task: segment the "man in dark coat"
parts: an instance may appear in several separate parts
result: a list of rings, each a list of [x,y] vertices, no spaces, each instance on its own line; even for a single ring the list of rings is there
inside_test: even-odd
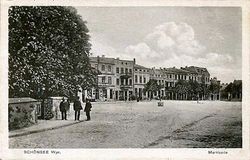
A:
[[[80,110],[82,110],[82,106],[80,101],[78,96],[77,98],[74,102],[73,107],[75,111],[75,120],[79,120],[80,118]]]
[[[59,107],[61,112],[62,120],[65,120],[63,119],[67,120],[66,107],[67,109],[67,103],[64,98],[63,96],[62,102],[61,102]]]
[[[88,122],[90,119],[90,113],[92,106],[89,100],[87,98],[85,107],[84,112],[86,112],[87,120]]]

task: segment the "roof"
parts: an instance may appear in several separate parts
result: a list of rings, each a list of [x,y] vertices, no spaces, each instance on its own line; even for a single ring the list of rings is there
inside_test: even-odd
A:
[[[189,66],[189,67],[182,68],[183,70],[187,70],[191,72],[192,73],[198,74],[202,74],[210,76],[210,75],[207,69],[202,67],[193,66]]]
[[[99,58],[99,63],[113,64],[115,64],[115,59],[114,58],[100,57]],[[92,62],[96,62],[97,64],[98,57],[89,57],[91,63]]]
[[[164,74],[163,70],[159,69],[151,69],[151,74]]]
[[[25,97],[21,98],[9,98],[9,104],[22,103],[35,102],[39,102],[37,100],[29,97]]]
[[[141,69],[150,69],[143,66],[136,64],[135,63],[134,68]]]
[[[186,74],[190,73],[190,72],[186,70],[180,69],[174,67],[172,68],[166,68],[163,70],[167,73],[177,73]]]

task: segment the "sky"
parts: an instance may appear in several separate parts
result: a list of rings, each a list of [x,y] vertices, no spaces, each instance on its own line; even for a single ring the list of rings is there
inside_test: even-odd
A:
[[[241,79],[242,56],[241,41],[241,9],[238,7],[76,7],[78,13],[87,24],[89,31],[92,47],[91,51],[93,56],[102,55],[109,57],[131,60],[136,57],[136,63],[151,68],[153,67],[160,68],[193,66],[206,67],[210,73],[211,77],[216,77],[223,83],[227,83],[237,79]]]

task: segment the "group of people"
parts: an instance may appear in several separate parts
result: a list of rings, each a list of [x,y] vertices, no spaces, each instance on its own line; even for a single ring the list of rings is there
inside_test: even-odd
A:
[[[66,112],[70,109],[70,104],[69,100],[65,101],[65,98],[63,97],[62,101],[59,106],[62,117],[62,120],[67,120],[67,116]],[[83,108],[81,103],[79,99],[79,97],[76,97],[78,98],[74,101],[73,108],[75,112],[75,121],[78,120],[80,120],[80,112]],[[86,101],[85,109],[84,107],[84,112],[86,112],[87,120],[88,122],[90,119],[90,110],[91,112],[92,105],[88,99]]]

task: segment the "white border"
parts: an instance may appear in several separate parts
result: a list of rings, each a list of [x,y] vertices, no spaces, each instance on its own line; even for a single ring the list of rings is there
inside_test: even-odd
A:
[[[0,158],[7,159],[81,159],[85,158],[90,159],[193,159],[191,160],[198,159],[249,159],[249,143],[250,139],[249,130],[250,118],[249,120],[250,110],[248,104],[250,104],[250,84],[249,86],[250,78],[250,58],[249,53],[250,20],[249,1],[237,0],[226,1],[222,0],[218,1],[200,0],[168,0],[170,1],[162,0],[134,0],[136,1],[128,0],[119,1],[95,0],[28,0],[1,0],[1,43],[0,50],[1,48],[0,61],[0,86],[1,90],[0,95],[0,138]],[[13,5],[27,5],[25,6],[41,5],[46,6],[51,5],[74,6],[154,6],[184,6],[197,7],[201,6],[232,7],[242,7],[242,68],[243,90],[242,115],[243,121],[243,149],[182,149],[184,148],[176,149],[97,149],[54,149],[57,151],[61,151],[61,155],[31,155],[23,154],[24,149],[8,149],[8,113],[7,109],[8,103],[8,50],[8,42],[8,7]],[[217,155],[208,154],[209,150],[216,151],[226,151],[229,153],[225,155],[215,154]]]

